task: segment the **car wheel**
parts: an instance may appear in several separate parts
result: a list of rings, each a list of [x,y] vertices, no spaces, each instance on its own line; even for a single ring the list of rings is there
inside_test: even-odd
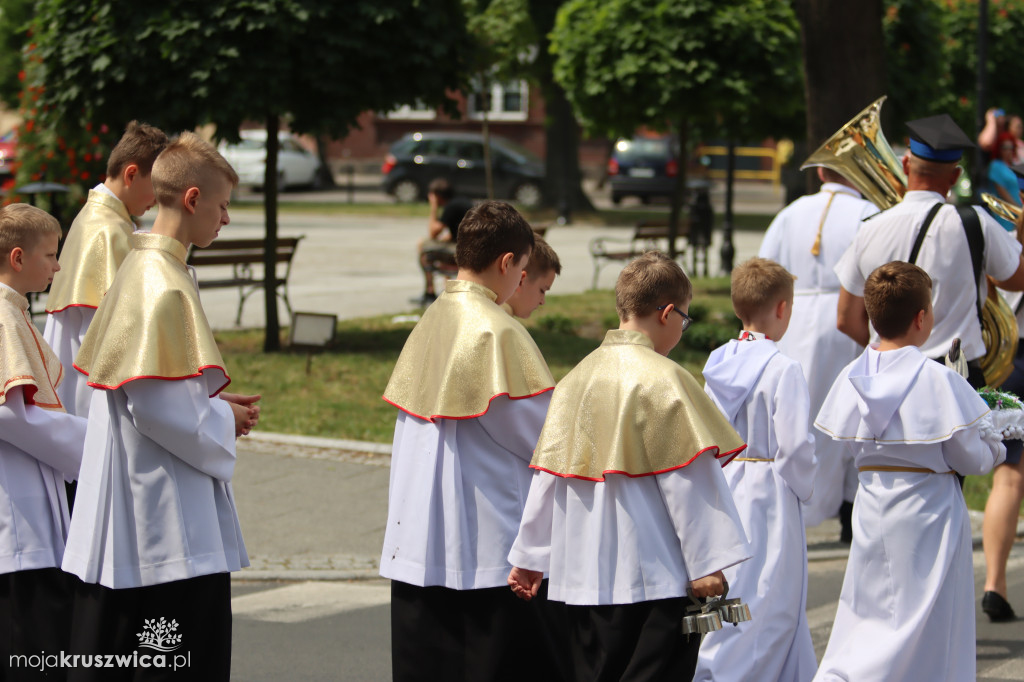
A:
[[[537,183],[531,182],[524,182],[517,187],[513,195],[513,200],[525,208],[531,209],[541,206],[543,196],[541,188]]]
[[[421,192],[419,185],[414,181],[410,179],[399,180],[392,188],[392,193],[398,203],[412,203],[420,200]]]
[[[614,205],[618,205],[621,204],[622,199],[622,195],[616,193],[612,193],[611,197],[611,201]]]

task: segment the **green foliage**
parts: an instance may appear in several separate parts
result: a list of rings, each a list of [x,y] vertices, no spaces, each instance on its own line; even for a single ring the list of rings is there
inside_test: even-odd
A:
[[[21,80],[19,74],[23,68],[23,51],[30,39],[27,29],[32,13],[32,3],[28,0],[0,0],[0,105],[4,105],[13,110],[17,105],[21,88]]]
[[[465,72],[466,33],[461,0],[346,0],[231,0],[203,3],[181,0],[144,4],[126,0],[41,0],[34,5],[32,58],[39,64],[24,80],[36,105],[23,111],[27,124],[51,132],[55,140],[32,140],[47,147],[29,149],[23,170],[29,177],[40,171],[34,159],[56,151],[56,137],[70,145],[87,122],[119,132],[128,121],[138,118],[173,132],[212,122],[220,137],[235,138],[242,122],[281,116],[298,132],[344,135],[364,110],[388,110],[417,99],[433,106],[447,103],[446,88],[458,87]],[[76,156],[82,159],[87,149],[75,147]]]
[[[943,54],[948,38],[943,39],[943,12],[936,0],[887,0],[883,20],[883,38],[885,45],[885,59],[889,98],[886,102],[884,112],[886,129],[897,135],[890,140],[901,139],[905,132],[903,122],[938,113],[936,98],[947,69]]]
[[[556,334],[573,335],[576,333],[576,326],[573,320],[564,315],[558,314],[551,314],[540,317],[537,321],[536,325],[539,329]]]
[[[683,121],[709,136],[732,132],[750,139],[801,128],[801,77],[798,23],[789,3],[782,0],[657,0],[570,0],[559,12],[551,38],[555,78],[564,88],[579,118],[590,132],[611,136],[628,135],[640,125],[662,130]]]

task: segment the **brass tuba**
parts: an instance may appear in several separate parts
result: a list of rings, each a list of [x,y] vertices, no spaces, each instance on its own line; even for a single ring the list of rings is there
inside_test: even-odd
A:
[[[867,199],[883,210],[890,208],[901,201],[906,191],[907,181],[901,162],[889,145],[881,129],[880,108],[887,97],[883,96],[871,104],[841,128],[815,151],[801,166],[801,170],[816,166],[824,166],[842,175]],[[987,384],[994,387],[1003,383],[1012,371],[1018,340],[1018,333],[1015,315],[997,291],[995,282],[988,277],[988,294],[985,299],[982,312],[982,337],[987,351],[981,359],[981,365]]]

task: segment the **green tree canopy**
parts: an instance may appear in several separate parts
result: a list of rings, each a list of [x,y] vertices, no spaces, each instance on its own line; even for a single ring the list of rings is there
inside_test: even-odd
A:
[[[113,139],[128,121],[138,118],[173,132],[212,122],[219,137],[235,138],[245,121],[264,121],[269,133],[266,205],[268,269],[276,240],[276,132],[283,119],[298,133],[345,135],[365,110],[389,110],[413,100],[449,108],[446,90],[463,84],[468,43],[461,0],[223,0],[217,3],[182,0],[143,4],[128,0],[40,0],[35,7],[35,48],[28,53],[28,76],[21,104],[29,134],[36,130],[24,171],[32,175],[49,174],[53,155],[62,159],[67,146],[76,168],[70,179],[85,182],[99,173],[104,153],[102,130]],[[269,282],[266,293],[268,351],[279,346],[274,286]],[[81,171],[84,154],[76,146],[88,146],[94,169]]]

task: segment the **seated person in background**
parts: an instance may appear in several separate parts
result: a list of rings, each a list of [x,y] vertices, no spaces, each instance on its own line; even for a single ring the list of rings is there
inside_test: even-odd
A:
[[[450,183],[445,178],[435,178],[428,187],[428,198],[430,205],[430,213],[428,227],[429,238],[420,241],[418,245],[419,261],[425,275],[425,287],[423,295],[418,301],[424,305],[429,305],[436,298],[433,273],[430,269],[430,263],[435,260],[443,260],[455,264],[455,246],[459,224],[472,205],[468,199],[454,196],[454,191]]]
[[[1016,174],[1011,170],[1016,152],[1016,146],[1012,136],[1004,136],[998,144],[998,156],[990,162],[987,174],[987,191],[1001,199],[1016,206],[1020,206],[1017,178]],[[996,215],[992,216],[1008,231],[1014,231],[1015,227],[1012,222]]]
[[[519,318],[526,319],[540,306],[544,305],[546,294],[553,285],[555,277],[561,273],[561,265],[557,254],[543,238],[535,234],[535,244],[529,260],[524,271],[522,280],[515,292],[502,306],[509,314]]]

